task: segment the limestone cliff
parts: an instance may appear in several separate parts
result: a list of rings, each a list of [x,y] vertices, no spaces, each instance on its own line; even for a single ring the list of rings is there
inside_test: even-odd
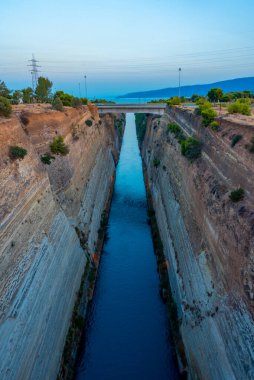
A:
[[[145,137],[142,146],[142,157],[147,174],[157,220],[168,264],[168,271],[173,295],[177,305],[181,332],[188,364],[190,377],[196,379],[214,380],[225,379],[254,379],[254,326],[253,321],[254,307],[254,211],[253,202],[254,156],[246,149],[254,134],[252,127],[230,121],[225,117],[219,120],[220,128],[217,132],[202,126],[200,118],[190,111],[172,106],[161,119],[149,115]],[[181,153],[180,145],[168,128],[170,122],[176,122],[187,136],[196,136],[202,141],[203,147],[202,156],[191,163]],[[236,204],[229,199],[230,192],[240,186],[245,190],[245,198]],[[230,145],[235,134],[241,134],[242,138],[234,147]]]
[[[88,255],[94,254],[101,218],[112,184],[120,147],[120,134],[114,126],[114,116],[107,115],[100,120],[96,107],[90,106],[77,109],[66,107],[64,112],[53,111],[47,106],[17,106],[14,115],[9,119],[0,119],[0,355],[0,379],[54,379],[57,375],[65,340],[82,275],[84,271]],[[64,141],[70,148],[69,154],[65,157],[57,155],[50,165],[44,165],[39,157],[49,151],[49,145],[55,136],[64,136]],[[12,160],[9,156],[9,147],[17,144],[26,149],[28,153],[22,160]],[[81,231],[86,250],[82,249],[76,231]],[[91,123],[85,123],[89,118]]]

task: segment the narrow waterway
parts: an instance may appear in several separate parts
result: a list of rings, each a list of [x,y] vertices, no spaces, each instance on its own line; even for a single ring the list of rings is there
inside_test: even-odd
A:
[[[126,126],[122,149],[118,166],[115,187],[109,219],[108,238],[104,246],[95,293],[88,319],[88,323],[82,355],[76,374],[76,380],[155,380],[178,379],[178,373],[172,357],[169,329],[165,306],[162,301],[159,294],[159,280],[156,268],[156,259],[154,255],[150,227],[147,222],[147,212],[146,199],[141,160],[136,136],[135,119],[134,114],[127,114]]]

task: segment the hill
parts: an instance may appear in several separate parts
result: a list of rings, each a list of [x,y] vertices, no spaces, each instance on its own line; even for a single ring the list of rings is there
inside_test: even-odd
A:
[[[206,95],[211,88],[218,87],[222,89],[225,92],[239,91],[250,90],[254,91],[254,77],[246,77],[244,78],[240,78],[229,80],[222,81],[209,84],[202,84],[183,86],[181,88],[181,96],[190,97],[194,94],[202,95]],[[167,88],[156,90],[129,93],[118,97],[119,98],[167,98],[178,95],[178,87],[170,87],[172,88]]]

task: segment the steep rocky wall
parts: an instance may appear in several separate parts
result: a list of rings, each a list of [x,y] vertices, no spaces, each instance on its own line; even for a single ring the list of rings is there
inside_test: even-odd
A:
[[[253,289],[254,269],[253,265],[254,247],[254,211],[253,202],[254,156],[245,148],[253,135],[253,128],[233,123],[223,119],[219,120],[221,126],[219,133],[203,127],[200,119],[191,112],[178,108],[170,108],[160,120],[150,116],[148,120],[146,134],[142,146],[142,155],[152,195],[156,216],[168,263],[168,271],[173,294],[178,306],[180,327],[191,377],[195,379],[254,379],[254,358]],[[203,143],[202,157],[191,163],[181,153],[180,145],[166,126],[172,121],[178,123],[186,135],[196,135]],[[234,204],[229,198],[230,192],[239,186],[245,189],[245,199]],[[239,132],[244,137],[233,149],[231,145],[232,137]],[[154,159],[160,160],[160,166],[154,166]]]
[[[0,379],[52,379],[56,378],[64,344],[82,275],[84,271],[88,255],[92,255],[95,248],[102,214],[112,183],[120,147],[120,137],[114,125],[113,116],[108,115],[100,119],[96,108],[92,106],[75,109],[66,107],[64,112],[51,111],[48,106],[40,107],[31,106],[21,112],[19,105],[11,119],[0,119],[0,354]],[[50,142],[58,135],[63,136],[70,149],[68,156],[57,156],[50,165],[44,165],[40,159],[40,155],[48,151]],[[9,147],[13,145],[23,146],[28,153],[23,160],[10,160]],[[86,247],[85,252],[81,247],[76,231],[82,231]],[[86,123],[87,118],[94,123],[89,127]]]

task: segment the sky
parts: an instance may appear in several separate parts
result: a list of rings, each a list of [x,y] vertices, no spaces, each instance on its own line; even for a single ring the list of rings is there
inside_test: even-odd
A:
[[[128,0],[124,1],[108,0],[7,0],[0,3],[0,80],[4,80],[11,89],[20,89],[31,85],[31,76],[29,62],[33,53],[38,61],[40,73],[54,82],[54,90],[61,89],[74,95],[79,95],[79,82],[81,95],[85,97],[85,74],[87,78],[87,91],[90,98],[125,94],[129,92],[150,90],[178,86],[178,68],[182,67],[182,84],[210,83],[222,80],[250,76],[254,76],[254,0],[215,0],[211,1],[197,0]]]

